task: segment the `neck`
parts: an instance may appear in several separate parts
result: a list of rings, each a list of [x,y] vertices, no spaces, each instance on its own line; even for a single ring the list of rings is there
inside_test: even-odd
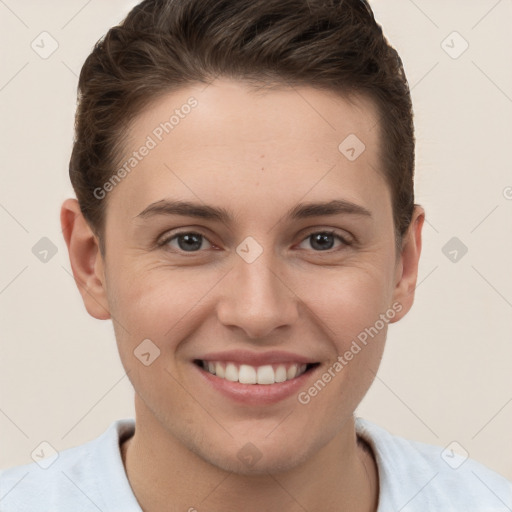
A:
[[[228,510],[243,510],[249,512],[265,510],[279,510],[283,512],[326,511],[376,512],[377,508],[379,487],[377,467],[370,448],[361,440],[356,439],[354,421],[347,421],[344,430],[312,457],[290,471],[252,475],[242,475],[226,471],[202,459],[185,447],[157,422],[156,418],[137,415],[137,424],[134,436],[122,444],[121,451],[126,472],[132,489],[144,512],[178,511],[217,512]]]

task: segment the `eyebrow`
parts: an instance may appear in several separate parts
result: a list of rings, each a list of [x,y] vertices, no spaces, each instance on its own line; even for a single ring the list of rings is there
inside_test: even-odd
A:
[[[215,207],[207,205],[185,201],[173,201],[164,199],[149,205],[135,217],[144,219],[162,215],[179,215],[217,221],[227,224],[234,219],[234,215],[228,210],[221,207]],[[299,204],[291,209],[285,214],[285,218],[292,220],[321,216],[337,215],[340,214],[372,217],[371,212],[363,206],[344,200],[332,200],[328,202],[315,202]]]

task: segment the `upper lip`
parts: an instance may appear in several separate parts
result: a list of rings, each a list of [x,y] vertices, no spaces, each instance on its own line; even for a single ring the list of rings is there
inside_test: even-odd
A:
[[[251,366],[261,366],[269,364],[290,363],[306,364],[315,363],[315,360],[301,355],[289,352],[283,351],[254,352],[243,350],[233,350],[231,351],[225,351],[209,353],[197,359],[204,361],[217,362],[223,361],[243,364],[247,364]]]

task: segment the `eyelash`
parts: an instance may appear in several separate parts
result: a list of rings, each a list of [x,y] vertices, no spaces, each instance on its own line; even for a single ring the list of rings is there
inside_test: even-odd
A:
[[[199,236],[208,241],[211,245],[215,246],[205,235],[199,232],[191,231],[181,231],[166,237],[157,243],[157,247],[163,247],[169,244],[173,240],[184,235],[194,235]],[[336,238],[341,242],[342,246],[348,247],[354,244],[333,230],[321,230],[317,231],[311,231],[301,240],[300,244],[312,236],[312,235],[319,234],[332,236]],[[179,249],[174,249],[177,253],[184,254],[191,254],[203,252],[202,250],[194,251],[186,251]],[[331,253],[341,249],[332,248],[322,251],[317,251],[313,250],[313,252],[320,253]]]

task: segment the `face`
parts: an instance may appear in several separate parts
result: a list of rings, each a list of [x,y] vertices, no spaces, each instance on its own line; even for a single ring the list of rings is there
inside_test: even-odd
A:
[[[113,320],[120,356],[136,392],[138,420],[169,436],[208,462],[230,471],[249,473],[291,468],[320,452],[343,436],[356,408],[370,386],[381,359],[388,325],[403,316],[410,306],[402,284],[404,264],[395,247],[391,194],[381,171],[376,110],[370,101],[360,97],[349,102],[333,94],[309,88],[284,88],[257,92],[240,82],[218,80],[207,87],[194,85],[159,99],[133,122],[127,143],[123,179],[109,190],[105,229],[105,255],[96,262],[96,271],[101,277],[105,306]],[[254,468],[244,465],[244,453],[262,458]]]

